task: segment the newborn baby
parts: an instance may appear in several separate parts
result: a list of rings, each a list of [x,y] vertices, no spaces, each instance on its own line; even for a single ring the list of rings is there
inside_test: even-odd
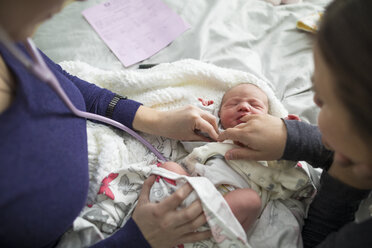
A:
[[[222,154],[211,154],[209,148],[214,148],[223,146],[227,144],[214,143],[210,143],[201,147],[195,148],[195,143],[198,147],[200,142],[183,142],[186,150],[191,153],[185,160],[182,166],[173,162],[167,162],[158,166],[174,172],[181,175],[194,176],[206,176],[215,185],[218,190],[224,197],[234,215],[241,224],[245,231],[248,231],[254,223],[259,215],[262,208],[260,195],[256,191],[252,189],[252,185],[245,180],[233,169],[227,164]],[[219,112],[220,122],[223,129],[230,128],[243,123],[242,117],[253,114],[269,114],[269,102],[265,93],[259,88],[253,84],[243,83],[231,88],[224,94]],[[203,159],[199,156],[205,157],[203,168],[199,169],[199,174],[195,168],[195,163],[201,163]],[[205,158],[206,155],[211,155],[211,157]],[[195,158],[196,154],[198,154],[196,161]],[[266,183],[270,185],[271,181]]]

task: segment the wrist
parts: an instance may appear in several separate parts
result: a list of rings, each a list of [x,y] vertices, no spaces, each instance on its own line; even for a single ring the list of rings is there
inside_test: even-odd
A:
[[[114,110],[116,106],[120,100],[124,99],[124,100],[128,98],[125,95],[124,97],[117,94],[114,94],[114,96],[109,103],[109,104],[106,110],[105,116],[112,119],[114,111]]]
[[[280,118],[280,122],[281,128],[280,127],[281,132],[279,134],[279,138],[278,140],[280,144],[279,147],[279,152],[278,150],[280,157],[279,155],[278,159],[282,158],[285,152],[287,141],[288,136],[288,132],[286,124],[284,120],[285,119]]]
[[[133,127],[135,130],[147,133],[156,135],[159,134],[159,129],[161,128],[160,121],[162,118],[161,116],[162,112],[145,106],[141,105],[138,109],[134,118],[133,123]]]

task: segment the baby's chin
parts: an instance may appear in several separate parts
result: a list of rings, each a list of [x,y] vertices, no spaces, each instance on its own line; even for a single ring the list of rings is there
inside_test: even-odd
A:
[[[222,122],[221,125],[224,129],[231,128],[232,128],[242,123],[246,123],[243,121],[238,120],[234,121],[230,123],[225,124],[225,126]]]

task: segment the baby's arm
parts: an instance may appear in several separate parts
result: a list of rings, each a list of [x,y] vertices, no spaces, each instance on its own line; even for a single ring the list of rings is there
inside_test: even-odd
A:
[[[166,162],[162,164],[159,167],[163,168],[170,171],[177,173],[177,174],[189,176],[189,174],[178,164],[174,162]]]

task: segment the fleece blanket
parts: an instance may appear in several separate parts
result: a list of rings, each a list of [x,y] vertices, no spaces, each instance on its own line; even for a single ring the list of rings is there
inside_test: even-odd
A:
[[[183,183],[187,181],[192,185],[203,204],[204,209],[209,218],[209,227],[215,226],[212,240],[188,245],[192,247],[260,247],[276,247],[280,244],[286,247],[301,247],[300,231],[305,210],[305,206],[301,202],[291,201],[274,201],[267,205],[262,214],[260,219],[247,235],[230,211],[225,202],[213,185],[206,178],[192,178],[178,175],[160,168],[156,168],[156,157],[141,144],[127,134],[104,125],[88,122],[87,126],[90,176],[90,185],[87,206],[76,220],[71,229],[65,234],[60,243],[60,247],[85,247],[107,237],[118,228],[124,225],[135,207],[142,183],[149,174],[154,173]],[[220,67],[194,60],[183,60],[172,63],[161,64],[150,69],[142,70],[108,71],[98,69],[81,62],[64,62],[60,65],[70,73],[95,84],[143,103],[147,106],[162,110],[175,108],[195,102],[196,97],[213,100],[218,103],[227,89],[237,84],[245,82],[254,84],[261,88],[267,95],[269,99],[270,114],[281,117],[287,116],[287,112],[265,80],[259,78],[249,73]],[[143,134],[146,139],[162,152],[164,156],[173,161],[181,161],[187,154],[178,141]]]

